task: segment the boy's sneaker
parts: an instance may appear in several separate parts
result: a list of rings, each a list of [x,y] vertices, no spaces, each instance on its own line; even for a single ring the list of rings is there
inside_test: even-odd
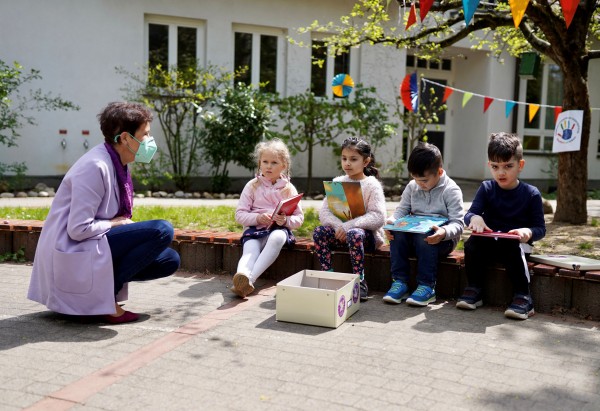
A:
[[[395,304],[400,304],[402,301],[407,299],[409,295],[408,290],[408,286],[403,282],[399,280],[394,280],[391,287],[384,297],[382,298],[384,302]]]
[[[482,289],[475,287],[466,287],[461,296],[456,303],[456,307],[459,308],[469,310],[474,310],[478,307],[483,306],[482,297]]]
[[[426,306],[430,303],[436,301],[436,297],[435,290],[428,286],[423,285],[419,285],[417,288],[406,301],[407,304],[417,306],[422,306],[422,307]]]
[[[513,298],[512,302],[505,312],[505,316],[509,318],[519,319],[524,320],[531,316],[535,314],[534,309],[533,303],[532,299],[530,295],[520,294],[515,294]]]
[[[250,294],[254,291],[254,287],[247,276],[242,273],[236,273],[233,277],[233,286],[229,289],[242,298],[244,298]]]
[[[363,280],[360,280],[360,301],[367,301],[368,299],[368,287],[365,279],[361,279]]]

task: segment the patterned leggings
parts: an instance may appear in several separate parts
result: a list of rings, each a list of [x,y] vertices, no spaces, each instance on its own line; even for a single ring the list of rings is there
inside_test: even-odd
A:
[[[364,256],[365,250],[370,252],[375,250],[375,240],[372,231],[357,228],[352,228],[346,232],[347,245],[349,249],[353,273],[359,275],[362,281],[364,277]],[[315,251],[319,259],[322,271],[332,270],[331,255],[331,248],[342,247],[346,245],[335,238],[335,229],[330,226],[319,226],[314,229],[313,238],[315,246]]]

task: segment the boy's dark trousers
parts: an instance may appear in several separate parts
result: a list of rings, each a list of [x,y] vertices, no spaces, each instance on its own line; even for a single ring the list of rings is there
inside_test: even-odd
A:
[[[516,240],[499,238],[499,239],[484,237],[470,236],[464,245],[465,261],[465,268],[468,281],[468,285],[472,287],[483,288],[485,272],[487,267],[493,263],[498,263],[504,266],[507,274],[513,286],[513,293],[529,295],[529,274],[526,259],[526,255],[520,246],[520,242]]]

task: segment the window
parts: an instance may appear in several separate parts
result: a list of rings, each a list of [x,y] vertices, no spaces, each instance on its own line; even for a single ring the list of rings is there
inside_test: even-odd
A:
[[[554,106],[561,106],[563,98],[563,80],[561,72],[557,65],[553,64],[540,65],[540,66],[533,79],[521,80],[521,92],[520,101],[524,100],[528,103],[553,106],[552,107],[541,107],[531,122],[529,120],[529,107],[525,105],[519,105],[519,110],[518,115],[520,127],[519,133],[523,136],[523,149],[530,152],[546,152],[552,150],[553,138],[555,121],[554,116]]]
[[[449,59],[434,60],[430,59],[430,60],[419,58],[413,55],[407,55],[406,60],[406,64],[407,68],[415,68],[435,70],[452,71],[452,61]]]
[[[263,90],[270,92],[280,92],[284,83],[283,54],[281,51],[285,46],[284,40],[285,34],[283,30],[238,25],[240,26],[234,26],[234,66],[235,70],[245,70],[241,76],[237,81],[246,84],[264,84]]]
[[[166,68],[167,67],[176,66],[180,69],[195,68],[197,64],[204,65],[203,51],[204,47],[204,22],[190,19],[181,19],[158,16],[146,16],[146,22],[147,60],[150,67],[155,67],[159,65]]]
[[[327,49],[323,41],[312,39],[312,45],[311,68],[311,92],[320,97],[324,97],[333,95],[330,85],[333,81],[333,77],[338,74],[350,74],[351,68],[350,61],[351,53],[343,53],[334,57],[327,56]],[[322,66],[314,63],[318,60],[323,60]]]

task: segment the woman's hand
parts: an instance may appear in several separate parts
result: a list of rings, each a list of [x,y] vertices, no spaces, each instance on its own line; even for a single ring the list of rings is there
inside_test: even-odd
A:
[[[270,215],[266,213],[263,213],[258,215],[257,220],[258,225],[269,225],[271,221],[271,217]]]
[[[111,224],[111,227],[114,227],[122,225],[130,224],[134,222],[130,219],[123,216],[119,216],[110,220]]]
[[[346,236],[346,232],[343,227],[338,227],[335,232],[335,238],[341,242],[345,244],[347,240]]]
[[[280,215],[275,215],[272,217],[272,221],[274,221],[277,225],[282,226],[284,226],[286,223],[287,222],[285,214],[278,214]]]

